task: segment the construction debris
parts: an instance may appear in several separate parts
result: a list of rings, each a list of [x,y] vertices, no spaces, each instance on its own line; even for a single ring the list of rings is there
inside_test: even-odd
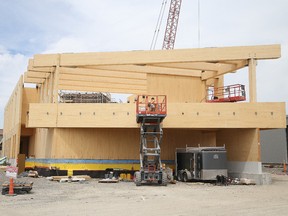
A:
[[[251,179],[243,178],[240,179],[240,184],[245,185],[256,185],[256,184],[255,180]]]
[[[46,179],[53,181],[57,181],[62,183],[63,182],[81,182],[86,181],[91,179],[91,177],[87,175],[78,175],[76,176],[55,176],[47,177]]]
[[[0,165],[8,165],[8,161],[6,156],[1,158],[0,159]]]
[[[117,178],[113,176],[114,174],[112,171],[110,172],[106,174],[105,173],[105,178],[98,181],[100,183],[117,183],[119,182],[119,178]],[[127,174],[126,177],[127,179]]]
[[[101,183],[118,183],[119,181],[119,179],[116,179],[114,176],[112,179],[108,178],[102,179],[97,182]]]
[[[39,176],[37,171],[30,170],[28,174],[28,177],[38,178]]]
[[[13,188],[14,192],[14,194],[26,194],[30,192],[32,190],[33,182],[14,182]],[[9,189],[10,183],[8,182],[4,182],[2,185],[2,195],[5,195],[9,193]]]
[[[68,178],[61,178],[59,182],[61,183],[66,182],[70,183],[73,182],[82,182],[86,181],[85,178],[81,178],[77,177],[68,176]]]

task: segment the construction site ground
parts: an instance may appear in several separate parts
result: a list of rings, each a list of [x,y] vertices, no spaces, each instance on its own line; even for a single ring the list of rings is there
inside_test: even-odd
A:
[[[272,185],[251,185],[247,186],[243,185],[216,186],[211,184],[197,183],[184,183],[180,182],[166,186],[144,186],[136,187],[133,182],[106,183],[98,183],[98,179],[92,179],[86,182],[62,183],[47,180],[46,178],[36,178],[24,177],[17,180],[22,181],[30,181],[34,182],[33,189],[29,194],[14,196],[15,197],[0,195],[0,216],[23,215],[28,216],[37,215],[51,215],[55,216],[59,215],[63,216],[68,215],[131,215],[135,216],[140,215],[173,215],[177,216],[204,215],[270,215],[287,215],[288,211],[288,175],[284,175],[280,169],[270,168],[268,170],[272,175]],[[0,172],[0,184],[7,180],[3,171]]]

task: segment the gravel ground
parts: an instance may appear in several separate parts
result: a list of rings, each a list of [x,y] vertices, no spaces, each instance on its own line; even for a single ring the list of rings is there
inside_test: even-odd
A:
[[[90,180],[85,183],[61,183],[49,181],[44,178],[31,178],[25,177],[18,180],[23,181],[33,181],[34,185],[32,190],[29,194],[12,197],[0,195],[0,216],[13,215],[51,215],[55,216],[59,215],[63,216],[70,215],[131,215],[135,216],[142,215],[173,215],[177,216],[200,215],[288,215],[288,175],[284,175],[280,169],[264,169],[271,172],[273,181],[272,185],[256,186],[230,185],[231,186],[215,186],[210,184],[196,183],[183,183],[171,184],[166,187],[162,186],[144,186],[136,187],[133,182],[107,183],[100,183],[95,179]],[[3,172],[0,172],[0,183],[7,180]]]

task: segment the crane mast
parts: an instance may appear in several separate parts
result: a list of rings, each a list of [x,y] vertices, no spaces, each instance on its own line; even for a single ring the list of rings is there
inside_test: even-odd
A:
[[[171,0],[169,12],[167,22],[162,49],[167,49],[165,50],[173,49],[176,37],[177,29],[179,18],[180,11],[182,0]]]

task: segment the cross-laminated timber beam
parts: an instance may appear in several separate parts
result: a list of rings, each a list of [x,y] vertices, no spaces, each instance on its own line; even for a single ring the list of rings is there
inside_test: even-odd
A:
[[[184,76],[199,77],[201,76],[201,72],[200,70],[186,69],[178,69],[166,67],[161,67],[152,65],[141,64],[143,65],[113,65],[105,66],[107,65],[101,66],[94,66],[94,68],[105,70],[109,71],[109,70],[125,72],[133,72],[138,73],[153,74],[172,75]]]
[[[207,129],[228,128],[286,128],[285,115],[285,103],[238,103],[228,104],[204,103],[168,103],[169,115],[164,119],[163,128],[203,128]],[[111,104],[106,104],[30,104],[28,121],[26,127],[42,127],[75,128],[137,128],[135,109],[135,104]]]
[[[243,61],[238,61],[236,64],[233,60],[233,63],[226,62],[224,63],[217,63],[218,69],[217,71],[206,71],[202,73],[201,79],[204,80],[213,79],[217,77],[225,74],[228,73],[235,71],[248,65],[248,60],[241,60]]]
[[[76,75],[80,75],[90,77],[98,77],[117,78],[123,78],[141,80],[146,80],[147,78],[146,74],[144,73],[138,73],[134,71],[125,70],[123,71],[112,68],[107,70],[105,70],[94,68],[93,69],[89,68],[74,68],[64,67],[60,67],[59,69],[59,73],[62,74]]]
[[[60,55],[60,66],[81,66],[104,65],[140,64],[153,64],[173,62],[175,63],[180,62],[185,62],[218,61],[237,60],[254,58],[255,59],[271,59],[280,57],[280,45],[265,45],[263,46],[251,46],[233,47],[211,48],[185,49],[173,50],[163,50],[141,51],[120,52],[92,53],[69,54],[43,54],[35,55],[33,63],[34,67],[48,67],[57,65],[59,55]]]
[[[28,74],[28,72],[25,72],[24,75],[24,83],[33,83],[40,84],[44,83],[45,79],[46,78],[42,78],[36,77],[38,78],[33,77],[29,77]]]

